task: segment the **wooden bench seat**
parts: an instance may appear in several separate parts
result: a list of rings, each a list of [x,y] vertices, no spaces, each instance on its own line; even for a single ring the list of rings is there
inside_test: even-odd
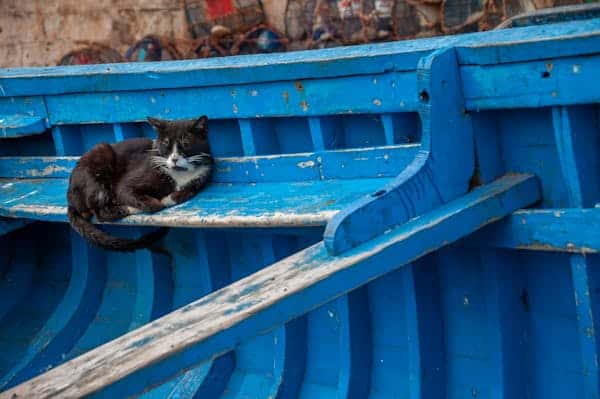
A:
[[[148,214],[134,215],[121,220],[120,224],[185,227],[296,227],[324,225],[336,213],[350,202],[383,186],[388,179],[377,179],[345,180],[307,181],[286,183],[280,182],[248,183],[215,183],[210,185],[199,195],[187,202],[152,215]],[[66,221],[66,192],[68,185],[68,179],[34,179],[12,180],[0,179],[0,216],[32,219],[44,221]]]
[[[117,224],[188,227],[294,227],[323,226],[339,211],[358,198],[378,191],[409,163],[413,160],[420,146],[412,144],[375,148],[267,156],[224,158],[217,160],[212,183],[192,200],[152,215],[140,214],[120,220]],[[78,158],[74,157],[0,157],[0,217],[29,219],[43,221],[66,222],[68,177]]]

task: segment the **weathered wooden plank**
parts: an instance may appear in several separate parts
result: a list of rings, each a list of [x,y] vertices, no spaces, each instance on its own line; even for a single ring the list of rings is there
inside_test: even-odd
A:
[[[543,251],[550,251],[589,254],[600,252],[600,237],[596,230],[589,226],[600,226],[600,207],[591,209],[562,209],[524,210],[518,211],[505,220],[484,229],[473,236],[465,244],[487,248],[504,248]]]
[[[538,61],[532,62],[483,66],[466,66],[461,69],[461,73],[467,109],[472,110],[538,107],[557,105],[567,105],[593,103],[600,102],[600,93],[597,82],[596,72],[600,64],[600,56],[596,55],[574,57],[570,58],[553,58],[554,54],[550,50],[546,56]]]
[[[322,242],[255,273],[141,328],[89,352],[42,375],[1,394],[0,398],[72,398],[84,396],[102,390],[102,394],[111,395],[111,385],[131,375],[147,378],[147,384],[152,385],[235,346],[242,340],[271,329],[367,282],[454,241],[539,199],[540,191],[535,177],[528,175],[508,175],[488,185],[482,186],[463,197],[450,202],[340,256],[329,256]]]
[[[596,38],[600,29],[600,20],[591,20],[540,27],[532,27],[380,44],[328,49],[317,51],[206,59],[200,60],[173,61],[168,63],[143,63],[40,68],[3,69],[0,73],[0,96],[19,96],[37,94],[51,95],[55,94],[97,91],[112,91],[213,86],[287,80],[291,77],[295,79],[321,78],[344,75],[373,74],[394,70],[399,71],[413,70],[418,59],[439,48],[452,46],[477,48],[459,51],[461,62],[466,64],[510,62],[546,57],[550,48],[547,42],[554,42],[551,49],[557,55],[587,54],[599,51]],[[539,44],[530,44],[535,40]],[[485,45],[489,50],[482,50]]]
[[[408,144],[391,146],[318,152],[312,153],[268,155],[250,157],[222,158],[216,159],[216,165],[212,180],[219,183],[258,182],[286,182],[326,179],[349,179],[379,177],[394,177],[404,169],[416,156],[419,150],[419,144]],[[0,178],[34,179],[45,178],[68,178],[79,157],[0,157]]]
[[[197,117],[200,111],[211,119],[299,116],[311,116],[333,114],[416,111],[418,101],[416,96],[414,72],[390,72],[383,74],[363,74],[355,76],[322,79],[294,80],[288,79],[276,82],[261,82],[257,84],[234,84],[227,86],[194,87],[183,89],[165,89],[134,91],[120,91],[109,93],[88,92],[48,96],[46,100],[50,123],[57,124],[133,122],[145,121],[149,115],[169,119],[181,119]],[[353,92],[352,96],[344,95]]]
[[[588,264],[586,258],[581,254],[571,254],[568,259],[575,305],[577,333],[581,357],[581,367],[585,375],[583,387],[586,396],[595,396],[599,391],[598,368],[598,350],[595,336],[592,332],[594,328],[592,302],[589,294],[592,289],[588,272]],[[556,147],[561,168],[568,194],[568,203],[570,207],[583,208],[582,178],[586,173],[586,169],[578,169],[575,146],[585,135],[595,123],[595,118],[585,118],[586,114],[564,107],[556,107],[552,108],[553,126]]]
[[[2,93],[2,87],[0,84],[0,139],[20,137],[43,133],[49,127],[45,105],[43,97],[5,97]]]
[[[27,178],[68,178],[79,157],[60,157],[0,157],[0,176],[3,178],[16,178],[20,179]]]
[[[468,191],[468,183],[474,171],[474,158],[472,128],[470,118],[465,114],[458,66],[455,51],[451,48],[437,51],[419,61],[418,74],[418,82],[420,103],[419,112],[422,123],[422,137],[419,153],[407,167],[385,187],[367,197],[361,197],[337,214],[327,226],[324,238],[327,247],[331,254],[338,254],[380,234],[387,230],[458,196]]]
[[[268,83],[197,88],[135,91],[123,91],[115,93],[76,93],[47,97],[50,124],[64,124],[144,121],[148,115],[174,119],[195,117],[200,109],[212,119],[300,116],[315,116],[335,114],[386,113],[416,111],[418,106],[415,73],[411,72],[389,72],[377,75],[368,75],[299,81],[292,80]],[[585,83],[594,81],[594,73],[600,63],[600,39],[594,38],[598,48],[593,55],[578,55],[574,57],[562,57],[550,48],[543,57],[514,63],[485,65],[468,65],[460,68],[466,109],[477,111],[487,109],[516,108],[592,103],[600,101],[595,85]],[[351,92],[352,96],[344,95]]]
[[[32,135],[42,133],[48,128],[46,118],[42,116],[37,116],[18,114],[0,115],[0,138],[12,138]]]
[[[236,184],[226,183],[213,183],[191,200],[155,214],[139,214],[122,219],[119,224],[140,224],[154,226],[193,227],[281,227],[322,226],[335,214],[357,198],[379,189],[390,180],[385,178],[376,179],[343,180],[308,181],[285,183]],[[25,180],[0,180],[0,216],[23,218],[48,221],[66,221],[66,192],[68,183],[67,179],[27,179]]]

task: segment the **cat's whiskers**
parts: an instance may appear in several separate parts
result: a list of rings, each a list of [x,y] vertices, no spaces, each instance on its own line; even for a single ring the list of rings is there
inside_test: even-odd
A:
[[[188,162],[193,163],[197,163],[211,158],[211,156],[209,154],[201,153],[200,154],[191,156],[186,158]]]

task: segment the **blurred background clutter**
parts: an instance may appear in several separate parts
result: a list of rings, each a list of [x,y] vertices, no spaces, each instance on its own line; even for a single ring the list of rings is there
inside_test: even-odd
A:
[[[556,6],[580,3],[584,0],[111,0],[0,0],[0,67],[88,64],[113,62],[170,60],[285,51],[377,42],[492,29],[508,18],[520,13]]]

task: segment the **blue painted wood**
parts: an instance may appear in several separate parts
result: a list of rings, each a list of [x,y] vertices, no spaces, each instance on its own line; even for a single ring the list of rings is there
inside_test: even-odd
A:
[[[600,209],[555,209],[520,211],[516,212],[510,217],[484,229],[473,236],[465,243],[490,248],[508,248],[541,251],[566,252],[592,254],[600,251],[600,239],[593,229],[587,228],[600,222]]]
[[[552,51],[556,52],[556,56],[567,56],[575,54],[590,54],[598,51],[597,37],[600,26],[598,19],[568,23],[545,27],[531,27],[390,43],[330,49],[316,52],[299,52],[238,57],[178,61],[167,63],[143,63],[62,67],[5,69],[0,73],[0,96],[20,96],[38,94],[55,94],[94,91],[106,92],[136,89],[145,90],[197,86],[220,86],[234,83],[239,84],[287,80],[291,74],[298,79],[308,79],[381,73],[387,70],[413,70],[418,60],[433,50],[445,47],[459,47],[459,57],[464,64],[512,62],[531,59],[549,54],[547,42],[555,40]],[[567,37],[574,40],[563,40]]]
[[[137,122],[143,121],[149,115],[178,119],[195,117],[199,108],[212,119],[295,116],[317,116],[325,114],[394,113],[401,111],[416,111],[418,107],[415,88],[416,83],[414,69],[409,72],[388,72],[378,75],[362,75],[344,78],[307,80],[302,82],[294,81],[263,83],[260,91],[240,86],[216,86],[197,88],[144,91],[120,91],[118,95],[90,92],[47,97],[50,124]],[[593,72],[600,61],[597,56],[559,58],[555,51],[546,56],[515,63],[488,65],[465,65],[460,68],[464,86],[465,108],[472,110],[531,107],[599,102],[594,86],[581,84],[593,78]],[[336,93],[353,92],[353,96],[338,96]],[[346,122],[352,124],[352,117],[345,117]],[[575,92],[571,90],[573,86],[581,88]],[[566,86],[560,82],[571,82]],[[359,92],[354,87],[362,87]]]
[[[120,397],[143,393],[144,398],[281,397],[490,397],[598,397],[597,337],[600,282],[596,226],[600,149],[598,91],[593,73],[600,63],[599,20],[305,53],[152,64],[134,64],[0,72],[0,115],[48,118],[51,131],[3,140],[0,149],[0,209],[7,214],[34,219],[10,219],[0,240],[0,319],[2,376],[9,387],[69,359],[76,364],[69,377],[99,361],[97,378],[76,388],[108,386],[95,397]],[[148,224],[173,226],[164,242],[172,257],[73,252],[80,245],[67,237],[64,216],[66,180],[78,155],[98,142],[156,135],[145,121],[147,114],[172,118],[194,116],[201,112],[210,115],[210,143],[218,161],[213,185],[191,202],[153,217],[141,216],[124,222],[135,226],[105,228],[123,236],[137,234]],[[447,201],[514,173],[536,174],[541,194],[535,210],[520,210],[447,248],[414,260],[414,256],[439,248],[495,219],[486,204],[475,205],[477,218],[464,202],[449,208]],[[337,212],[355,209],[356,203],[378,203],[369,213],[352,215],[347,228],[354,241],[347,252],[332,256],[322,242],[274,265],[275,273],[259,268],[323,240],[323,227]],[[120,354],[112,343],[101,350],[114,356],[83,361],[75,357],[137,327],[171,337],[162,342],[153,335],[130,340]],[[498,200],[503,215],[534,200]],[[392,198],[382,191],[391,185],[406,195]],[[84,274],[95,271],[98,277],[85,284]],[[421,181],[401,179],[424,171]],[[77,258],[88,262],[81,270],[74,270]],[[231,303],[221,301],[223,293],[210,293],[221,287]],[[52,240],[59,240],[58,251],[50,251]],[[164,320],[155,318],[183,306]],[[248,270],[258,273],[238,283]],[[201,312],[187,304],[199,300]],[[25,256],[12,251],[31,247]],[[410,260],[410,265],[386,274]],[[12,230],[37,219],[24,229]]]
[[[46,118],[43,116],[34,116],[18,114],[8,115],[4,115],[0,114],[0,130],[1,134],[0,137],[5,138],[11,138],[42,133],[48,128]]]
[[[600,387],[598,379],[599,372],[597,343],[593,333],[594,329],[589,279],[586,259],[582,254],[569,255],[569,262],[575,306],[575,310],[577,317],[578,340],[581,354],[581,366],[584,375],[583,390],[585,396],[596,397],[600,394]],[[555,138],[563,175],[569,196],[569,205],[578,208],[583,207],[583,195],[580,176],[585,174],[585,170],[578,168],[575,152],[574,143],[580,135],[579,140],[586,136],[586,131],[593,130],[590,118],[585,118],[585,114],[580,113],[569,113],[568,108],[553,108],[553,118]],[[570,115],[578,116],[577,120]]]
[[[22,228],[26,226],[32,222],[28,220],[18,219],[0,218],[0,236]]]
[[[528,347],[530,340],[526,340],[528,320],[531,309],[529,297],[529,291],[525,280],[526,274],[521,266],[523,262],[515,252],[492,250],[483,250],[479,252],[483,282],[482,286],[485,293],[485,307],[487,311],[487,323],[490,345],[493,349],[490,353],[490,363],[497,366],[494,376],[496,385],[491,386],[496,396],[505,397],[518,397],[528,391],[527,383],[528,375]]]
[[[71,263],[72,264],[69,285],[62,298],[45,324],[28,345],[27,351],[9,373],[4,375],[0,381],[0,389],[9,387],[22,382],[46,370],[53,365],[64,360],[64,354],[82,334],[84,327],[91,323],[100,300],[105,278],[101,264],[104,258],[100,252],[92,248],[81,238],[72,232]]]
[[[570,207],[593,207],[600,197],[600,186],[594,183],[600,179],[600,161],[598,156],[600,149],[600,138],[598,134],[600,127],[595,106],[572,106],[570,107],[559,107],[553,108],[553,123],[557,148],[560,160],[562,173],[567,185],[567,189],[572,191],[569,194]]]
[[[15,253],[14,243],[14,239],[11,239],[12,248],[8,247],[3,251],[8,257],[6,260],[6,265],[2,274],[2,279],[0,283],[1,288],[0,293],[0,320],[2,320],[29,294],[33,281],[33,277],[35,266],[33,251],[24,251],[20,253]],[[22,248],[28,248],[24,242]]]
[[[224,286],[230,279],[228,252],[223,234],[216,233],[206,234],[198,230],[178,229],[170,233],[166,241],[166,245],[173,255],[173,308],[181,307],[204,295]],[[215,397],[222,393],[235,365],[235,355],[230,352],[212,361],[188,371],[179,377],[148,392],[141,396],[147,399],[168,397],[172,398]]]
[[[350,179],[377,177],[394,177],[412,162],[419,150],[418,143],[391,146],[283,155],[225,158],[217,159],[215,171],[212,178],[213,182],[228,183],[251,182],[287,182],[311,180]],[[0,157],[0,178],[68,178],[78,158],[74,157]]]
[[[141,214],[128,217],[118,222],[122,224],[175,226],[182,227],[283,227],[322,226],[335,214],[356,198],[378,189],[386,183],[387,179],[361,179],[359,185],[353,180],[310,181],[287,184],[283,183],[239,184],[211,184],[202,193],[186,203],[167,209],[155,214]],[[0,180],[0,216],[27,218],[48,221],[66,221],[66,200],[65,195],[68,183],[66,179],[28,179],[24,180],[6,182]]]
[[[133,122],[145,121],[148,115],[170,119],[195,118],[200,110],[211,119],[236,118],[253,118],[295,116],[314,116],[324,114],[395,112],[399,107],[408,111],[416,111],[417,101],[414,90],[395,90],[395,87],[411,88],[415,86],[414,72],[389,73],[373,76],[365,75],[343,78],[297,81],[262,83],[260,89],[254,89],[239,85],[225,86],[196,87],[187,89],[143,91],[123,91],[111,95],[92,92],[50,96],[46,99],[50,123],[59,124]],[[326,93],[343,93],[353,91],[354,96],[324,95]],[[361,86],[360,92],[354,89]]]
[[[36,135],[45,132],[49,126],[45,104],[43,97],[5,97],[4,93],[0,89],[0,139],[12,139],[32,135]]]
[[[530,63],[502,64],[494,66],[466,66],[461,70],[467,109],[471,110],[537,107],[555,105],[566,105],[596,103],[600,101],[597,89],[594,85],[587,85],[593,75],[600,58],[593,55],[585,57],[555,58],[553,54]],[[518,82],[518,84],[506,84],[508,81]]]
[[[74,125],[72,126],[54,126],[52,129],[52,135],[56,151],[56,155],[61,156],[74,155],[82,153],[82,136],[78,126]]]
[[[69,320],[69,309],[65,309],[63,298],[69,294],[69,280],[71,265],[65,258],[69,260],[68,230],[65,229],[42,241],[26,235],[24,230],[19,233],[20,250],[13,255],[13,262],[25,270],[9,277],[13,283],[20,283],[19,279],[25,279],[24,288],[29,290],[20,294],[9,284],[5,285],[6,294],[11,296],[3,307],[5,311],[0,324],[0,383],[5,388],[31,362],[35,362],[36,358],[52,345],[53,339],[62,332],[63,323]],[[40,226],[39,234],[48,233],[49,226]]]
[[[242,340],[239,334],[243,334],[246,339],[260,334],[314,308],[328,298],[334,298],[373,279],[421,257],[460,238],[485,225],[505,216],[514,210],[532,203],[540,197],[536,179],[526,175],[508,176],[474,191],[396,229],[338,257],[329,255],[323,243],[317,244],[269,267],[255,273],[131,333],[123,336],[109,345],[90,352],[45,374],[2,394],[4,396],[28,394],[44,398],[55,389],[52,385],[60,380],[61,392],[67,397],[75,392],[79,395],[85,395],[101,389],[100,393],[107,396],[115,393],[126,384],[124,377],[131,375],[132,381],[144,380],[149,385],[168,379],[180,369],[189,367],[235,346]],[[382,261],[390,257],[396,259],[394,263]],[[129,365],[128,361],[136,362],[134,369]],[[106,379],[106,371],[110,369],[110,378]]]
[[[327,226],[324,239],[330,254],[338,254],[380,234],[387,230],[462,194],[467,190],[469,180],[473,173],[473,140],[470,119],[463,111],[460,78],[454,49],[442,49],[419,61],[419,94],[421,102],[420,115],[423,129],[420,151],[415,160],[384,188],[356,201],[336,215]]]
[[[246,341],[237,347],[235,353],[236,365],[233,371],[221,397],[228,398],[257,396],[258,397],[278,397],[283,384],[296,384],[293,378],[285,379],[284,375],[287,368],[297,360],[286,356],[286,349],[294,344],[287,340],[287,326],[282,326],[271,332],[264,333]],[[249,237],[245,236],[234,236],[229,240],[232,280],[236,281],[253,273],[276,260],[272,239],[268,236]],[[246,295],[242,290],[239,295]]]

